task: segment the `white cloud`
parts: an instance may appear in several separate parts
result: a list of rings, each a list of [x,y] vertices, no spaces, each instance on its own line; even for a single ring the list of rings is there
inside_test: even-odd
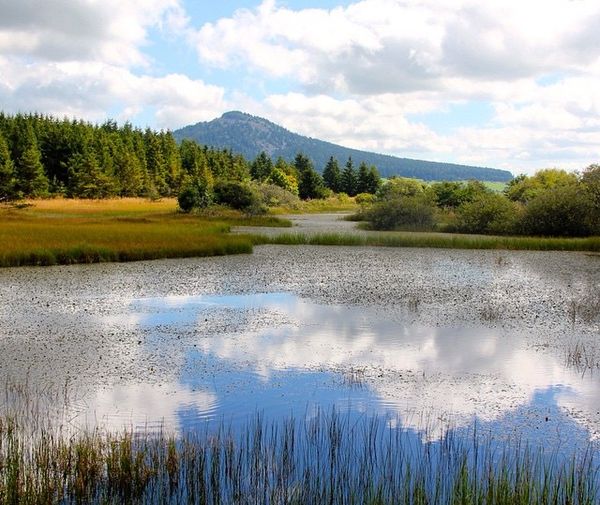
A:
[[[400,155],[501,167],[523,172],[554,165],[575,169],[597,160],[600,102],[600,54],[596,50],[600,37],[595,27],[600,19],[600,5],[591,1],[550,0],[542,3],[511,0],[480,2],[473,0],[363,0],[342,8],[293,10],[268,0],[254,10],[238,10],[233,16],[201,27],[194,38],[198,54],[203,63],[238,70],[244,66],[268,79],[284,77],[297,83],[295,90],[270,96],[251,105],[251,111],[268,117],[295,131],[352,147]],[[413,114],[439,112],[476,101],[489,104],[494,113],[485,124],[461,127],[450,133],[431,129],[425,120],[410,119]],[[551,76],[550,84],[540,84]]]
[[[91,0],[79,2],[56,0],[41,2],[30,0],[9,1],[0,0],[0,86],[0,102],[6,112],[37,111],[61,116],[68,115],[100,122],[110,116],[123,120],[134,120],[139,115],[141,124],[151,122],[152,126],[174,128],[203,119],[211,119],[225,108],[223,89],[179,74],[156,76],[146,74],[152,61],[143,53],[150,29],[155,28],[166,36],[186,30],[188,19],[178,0]]]
[[[24,64],[0,58],[0,102],[9,104],[7,112],[30,111],[33,103],[36,111],[61,116],[65,114],[90,120],[101,121],[110,115],[108,111],[117,111],[118,119],[126,120],[150,107],[154,109],[155,126],[167,128],[179,127],[201,119],[211,119],[226,107],[223,89],[179,74],[170,74],[159,77],[135,74],[126,68],[95,62],[87,63],[73,62]]]

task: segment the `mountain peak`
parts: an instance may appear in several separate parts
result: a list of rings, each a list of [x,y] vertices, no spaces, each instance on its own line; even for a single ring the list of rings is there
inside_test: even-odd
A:
[[[512,174],[505,170],[410,159],[362,151],[307,137],[291,132],[269,120],[240,111],[230,111],[224,113],[221,117],[208,122],[201,122],[172,132],[177,140],[188,139],[219,149],[228,149],[241,154],[249,160],[253,160],[260,152],[264,151],[273,158],[282,157],[291,162],[299,151],[312,160],[317,170],[322,171],[330,156],[337,158],[342,164],[351,156],[357,167],[361,162],[376,166],[383,177],[396,175],[419,178],[425,180],[457,180],[476,179],[484,181],[496,181],[505,182],[512,179]]]
[[[255,117],[247,113],[245,113],[241,111],[229,111],[222,114],[221,119],[228,120],[246,120],[254,118]]]

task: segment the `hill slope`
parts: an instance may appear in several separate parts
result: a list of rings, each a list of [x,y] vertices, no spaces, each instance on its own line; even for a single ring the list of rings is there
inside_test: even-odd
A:
[[[418,178],[426,180],[457,180],[474,179],[505,182],[512,178],[512,174],[505,170],[417,160],[367,152],[349,148],[293,133],[265,119],[235,111],[225,113],[221,117],[209,122],[202,122],[176,130],[173,134],[178,141],[189,139],[218,148],[227,148],[242,154],[248,159],[252,160],[263,150],[274,159],[280,156],[287,160],[292,160],[298,152],[302,152],[312,160],[317,170],[321,172],[330,156],[334,156],[343,165],[350,156],[357,166],[362,161],[376,166],[383,177],[395,175]]]

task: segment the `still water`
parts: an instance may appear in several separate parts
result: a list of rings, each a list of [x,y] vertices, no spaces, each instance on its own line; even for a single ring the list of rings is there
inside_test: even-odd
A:
[[[143,378],[100,387],[73,405],[72,423],[186,431],[224,423],[229,426],[244,425],[259,412],[265,419],[302,418],[333,409],[356,418],[374,415],[430,438],[441,436],[448,427],[467,430],[476,425],[481,432],[492,432],[497,438],[524,437],[529,441],[560,446],[584,445],[597,436],[598,427],[588,421],[600,410],[600,374],[585,373],[568,365],[563,357],[527,342],[522,333],[508,332],[482,324],[460,328],[407,324],[379,309],[318,303],[287,292],[133,298],[125,302],[126,310],[119,316],[105,314],[106,324],[120,324],[142,337],[138,343],[138,354],[171,359],[169,380],[150,381]],[[148,365],[147,376],[152,377],[153,365]],[[173,348],[180,348],[177,357],[173,359]]]

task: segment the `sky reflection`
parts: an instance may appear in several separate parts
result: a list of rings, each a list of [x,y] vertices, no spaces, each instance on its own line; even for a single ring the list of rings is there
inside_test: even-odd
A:
[[[174,372],[178,379],[166,384],[125,384],[99,391],[82,410],[85,415],[116,424],[130,423],[136,426],[164,426],[174,431],[186,430],[217,421],[235,424],[245,422],[259,411],[269,418],[302,417],[317,409],[334,408],[357,415],[379,415],[417,431],[427,429],[429,433],[442,433],[449,422],[458,427],[472,426],[473,421],[498,434],[514,433],[520,429],[535,439],[549,439],[560,444],[596,436],[585,429],[583,421],[592,418],[600,409],[599,376],[579,374],[550,353],[528,347],[524,338],[487,327],[443,328],[403,325],[374,310],[315,304],[285,292],[229,296],[169,297],[132,300],[127,320],[148,332],[148,344],[171,354],[172,340],[185,333],[189,337]]]

